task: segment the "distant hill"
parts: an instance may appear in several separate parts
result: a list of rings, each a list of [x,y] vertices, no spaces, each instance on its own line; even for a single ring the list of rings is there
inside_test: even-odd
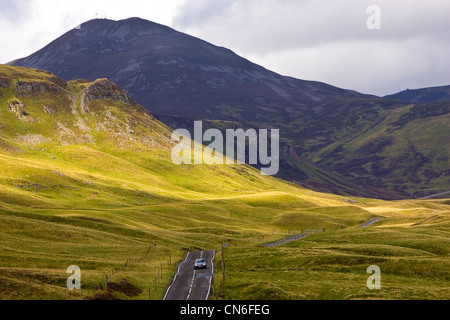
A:
[[[229,50],[158,24],[137,18],[118,21],[95,19],[82,24],[80,29],[71,30],[29,57],[12,61],[13,65],[49,70],[67,81],[80,78],[92,81],[98,78],[106,78],[121,86],[138,102],[153,113],[159,120],[172,127],[190,128],[195,120],[207,120],[206,125],[224,130],[229,127],[258,128],[279,128],[281,135],[281,157],[279,177],[318,191],[388,199],[422,196],[447,191],[450,168],[450,148],[442,148],[448,144],[450,102],[437,100],[437,94],[432,102],[402,101],[392,97],[385,99],[335,87],[322,83],[285,77],[255,64]]]
[[[450,101],[450,85],[444,86],[425,88],[417,89],[410,89],[402,91],[398,93],[386,96],[384,97],[387,99],[416,102],[437,102]]]

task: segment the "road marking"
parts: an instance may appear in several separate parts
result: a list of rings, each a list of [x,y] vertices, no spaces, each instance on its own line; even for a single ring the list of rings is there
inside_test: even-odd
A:
[[[205,300],[208,300],[210,293],[212,285],[212,277],[209,277],[209,286],[207,294]]]
[[[193,275],[191,283],[189,290],[189,292],[187,296],[186,300],[190,300],[188,299],[190,298],[193,287],[193,286],[195,279],[196,272],[194,268],[194,270]]]
[[[209,285],[207,294],[205,300],[208,300],[211,290],[212,286],[212,280],[213,276],[209,277]],[[212,258],[211,260],[212,274],[214,274],[214,264],[213,262],[215,258],[215,251],[214,249]]]
[[[208,275],[209,279],[209,284],[207,294],[205,300],[208,300],[210,294],[212,289],[212,280],[214,276],[214,263],[216,251],[214,250],[210,252],[212,252],[212,257],[210,261],[211,265],[212,275]],[[179,273],[180,273],[182,265],[187,262],[188,259],[191,252],[188,252],[188,253],[184,261],[178,266],[177,271],[177,272],[174,277],[171,284],[167,290],[163,300],[166,300],[170,290],[175,282]],[[194,269],[188,294],[186,299],[187,301],[191,297],[196,277],[197,274],[195,269]],[[204,251],[201,251],[201,255],[200,258],[203,258],[204,254]]]
[[[178,266],[177,271],[177,272],[174,277],[171,284],[168,288],[164,297],[163,300],[166,300],[166,298],[170,290],[178,275],[180,271],[181,265],[185,263],[187,260],[189,256],[190,252],[189,251],[184,261]]]

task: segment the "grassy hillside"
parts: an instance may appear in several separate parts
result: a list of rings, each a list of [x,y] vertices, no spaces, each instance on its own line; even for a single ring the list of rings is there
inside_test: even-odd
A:
[[[226,280],[222,292],[222,299],[314,299],[399,299],[403,300],[416,299],[448,299],[450,287],[449,258],[450,249],[449,232],[450,220],[448,202],[435,200],[418,203],[409,201],[386,205],[360,203],[364,209],[383,218],[374,225],[366,228],[353,227],[313,234],[301,240],[270,248],[264,248],[255,246],[241,247],[230,247],[225,250]],[[366,285],[369,275],[365,272],[370,265],[377,265],[381,271],[381,290],[369,290]],[[330,213],[333,209],[325,209],[324,212]],[[215,293],[220,289],[217,283]],[[323,224],[317,223],[315,228]],[[320,212],[323,207],[315,210]]]
[[[416,89],[409,89],[390,95],[386,96],[385,98],[405,101],[424,102],[438,102],[449,101],[450,97],[450,86],[441,86],[439,87],[435,87]]]
[[[267,176],[261,176],[258,170],[245,165],[227,166],[175,166],[170,159],[171,148],[170,131],[143,108],[132,101],[122,89],[105,80],[90,82],[79,80],[66,83],[50,73],[29,69],[0,66],[0,275],[0,299],[149,299],[161,299],[179,262],[186,250],[219,249],[222,242],[230,243],[229,253],[237,256],[242,253],[267,268],[274,262],[266,256],[268,249],[259,248],[259,244],[280,239],[297,230],[326,228],[326,233],[308,238],[323,237],[324,249],[327,241],[354,241],[352,232],[359,233],[357,226],[377,216],[387,216],[391,225],[419,223],[437,225],[446,239],[448,204],[430,201],[393,203],[379,200],[353,199],[310,191]],[[235,294],[242,295],[271,278],[264,279],[265,271],[243,283],[238,269],[227,278],[224,297],[231,297],[228,288],[233,288],[235,281],[247,289]],[[83,291],[71,296],[66,287],[66,268],[77,264],[81,269]],[[305,241],[270,250],[291,250],[289,260],[304,254],[301,248]],[[440,269],[430,268],[430,281],[441,281]],[[109,292],[98,290],[106,275],[110,275]],[[433,246],[426,234],[417,238],[418,245]],[[394,240],[398,227],[392,226],[385,230],[393,233],[386,243]],[[445,254],[445,242],[441,242],[441,251],[435,250],[436,259]],[[351,262],[343,257],[340,263],[345,266]],[[406,220],[395,212],[407,215]],[[377,256],[369,250],[367,256]]]
[[[307,188],[330,193],[387,199],[406,199],[417,198],[448,191],[450,170],[450,150],[448,140],[450,133],[449,121],[450,113],[450,105],[448,101],[431,103],[407,102],[373,98],[336,100],[303,110],[300,116],[292,110],[282,119],[259,112],[260,118],[240,122],[244,117],[237,113],[228,121],[214,120],[204,121],[205,127],[214,127],[224,131],[228,128],[280,128],[281,147],[280,171],[277,176],[296,183]],[[188,128],[193,121],[177,117],[155,115],[163,122],[174,127]],[[210,118],[224,119],[212,110]],[[245,107],[239,112],[249,112]]]
[[[101,77],[106,77],[122,86],[150,111],[164,115],[158,118],[170,126],[175,122],[191,123],[195,120],[209,120],[223,129],[247,125],[253,128],[280,128],[282,143],[282,156],[278,177],[295,182],[304,187],[322,192],[387,199],[410,199],[448,191],[450,168],[448,138],[450,131],[448,124],[450,111],[449,86],[405,91],[382,98],[342,89],[318,82],[301,80],[282,76],[252,63],[229,50],[155,23],[138,18],[121,20],[95,19],[81,24],[79,29],[71,30],[28,57],[10,62],[15,65],[49,70],[66,80],[81,78],[92,80]]]
[[[325,131],[336,130],[334,137],[328,143],[307,157],[321,167],[331,169],[357,185],[369,186],[394,192],[410,198],[409,194],[419,197],[448,190],[450,149],[448,145],[448,138],[450,134],[450,129],[448,125],[450,118],[450,104],[446,102],[429,104],[411,104],[391,109],[381,106],[372,107],[372,111],[363,116],[362,109],[371,107],[366,104],[354,106],[354,110],[351,115],[362,116],[354,127],[345,121],[347,111],[336,110],[334,115],[317,119],[313,124],[329,125]],[[332,124],[335,120],[331,117],[339,117],[345,122],[341,125],[333,128]]]

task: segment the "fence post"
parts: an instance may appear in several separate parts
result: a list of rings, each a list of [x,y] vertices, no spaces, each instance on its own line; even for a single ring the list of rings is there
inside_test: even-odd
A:
[[[107,290],[108,282],[108,275],[106,275],[105,282],[105,292]]]
[[[225,267],[224,252],[224,247],[222,243],[221,247],[222,246],[221,250],[222,264],[223,282],[224,280],[225,282]]]

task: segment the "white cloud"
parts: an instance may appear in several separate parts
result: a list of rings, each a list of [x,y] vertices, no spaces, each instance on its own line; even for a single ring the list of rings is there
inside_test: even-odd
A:
[[[391,41],[387,42],[375,41],[351,41],[339,43],[325,44],[308,48],[278,51],[261,56],[257,55],[250,56],[251,61],[257,61],[273,70],[277,70],[282,74],[292,76],[301,75],[302,79],[320,81],[344,88],[355,90],[369,94],[384,95],[397,92],[409,88],[417,88],[427,86],[437,86],[450,83],[449,75],[448,54],[450,47],[450,43],[444,44],[437,44],[427,39],[411,39],[403,41]],[[433,60],[426,54],[433,51]]]
[[[303,79],[317,80],[367,93],[383,95],[410,87],[421,87],[450,84],[450,60],[446,57],[450,56],[450,20],[447,15],[450,10],[450,1],[442,0],[369,0],[342,0],[338,1],[318,0],[218,0],[214,1],[198,0],[192,6],[190,2],[181,8],[174,22],[175,27],[219,45],[227,47],[257,63],[280,73]],[[382,30],[368,30],[366,24],[368,16],[366,9],[374,3],[381,8]]]
[[[380,95],[388,94],[408,87],[412,88],[450,84],[450,20],[448,16],[450,1],[446,0],[276,0],[130,0],[126,1],[110,0],[85,0],[71,1],[49,0],[0,0],[0,61],[4,63],[31,54],[77,25],[95,17],[95,12],[102,18],[105,12],[108,18],[117,20],[136,16],[170,26],[206,40],[214,44],[227,47],[245,57],[274,71],[302,79],[323,81],[337,86]],[[382,30],[372,32],[366,28],[367,7],[373,4],[380,6],[382,13]]]

